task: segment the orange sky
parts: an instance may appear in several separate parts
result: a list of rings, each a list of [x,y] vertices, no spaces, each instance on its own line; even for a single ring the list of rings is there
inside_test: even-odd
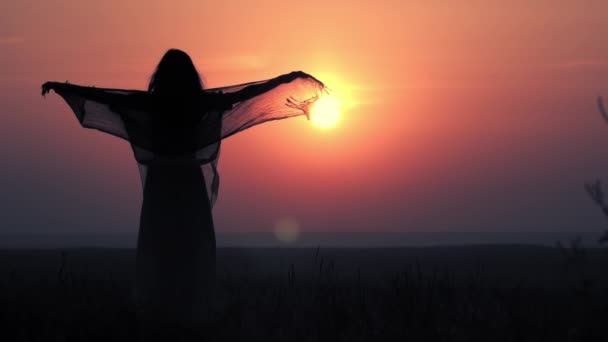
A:
[[[300,118],[260,126],[227,140],[222,149],[220,198],[215,210],[217,231],[269,230],[279,218],[294,217],[304,230],[370,231],[549,230],[602,229],[602,217],[581,189],[583,181],[608,175],[608,130],[596,112],[595,96],[608,93],[607,1],[359,1],[355,2],[217,1],[22,1],[0,4],[0,108],[2,116],[0,150],[6,163],[2,173],[4,231],[136,231],[142,189],[128,144],[97,132],[80,129],[68,107],[56,96],[39,97],[39,85],[46,80],[68,81],[85,85],[145,89],[150,74],[165,50],[174,46],[190,53],[209,87],[269,78],[294,70],[305,70],[353,97],[353,102],[336,128],[322,131]]]

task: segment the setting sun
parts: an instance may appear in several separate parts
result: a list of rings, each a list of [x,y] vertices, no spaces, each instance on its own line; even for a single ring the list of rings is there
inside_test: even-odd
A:
[[[310,118],[313,123],[317,126],[321,128],[329,128],[334,126],[338,123],[340,116],[340,106],[338,100],[334,96],[326,94],[317,100],[312,106]]]

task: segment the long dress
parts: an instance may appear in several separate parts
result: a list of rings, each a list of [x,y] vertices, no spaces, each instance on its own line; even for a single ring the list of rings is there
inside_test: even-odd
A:
[[[179,324],[188,324],[204,313],[200,312],[212,298],[215,275],[215,240],[213,220],[210,206],[204,185],[204,180],[198,164],[152,165],[148,170],[143,200],[138,241],[136,287],[137,291],[138,313],[145,320],[147,325],[158,328],[160,324],[175,326]]]
[[[182,328],[192,329],[212,298],[215,281],[215,236],[210,200],[201,167],[191,147],[197,134],[192,130],[205,114],[229,105],[214,102],[210,97],[205,100],[206,110],[199,104],[179,98],[179,103],[155,103],[147,123],[148,147],[156,152],[153,158],[145,161],[146,171],[143,187],[144,191],[141,211],[136,264],[136,288],[139,322],[144,334],[155,336]],[[219,133],[219,126],[212,130]]]
[[[219,179],[217,168],[221,140],[239,132],[264,122],[308,114],[310,107],[324,89],[324,85],[312,77],[300,77],[275,86],[262,94],[234,103],[227,101],[228,94],[236,93],[252,85],[276,81],[280,78],[206,90],[198,98],[161,100],[144,91],[84,87],[66,84],[55,90],[70,106],[83,127],[96,129],[129,141],[140,169],[144,195],[141,212],[136,267],[136,296],[141,319],[149,322],[148,326],[188,322],[200,315],[213,292],[215,276],[215,238],[212,209],[218,195]]]

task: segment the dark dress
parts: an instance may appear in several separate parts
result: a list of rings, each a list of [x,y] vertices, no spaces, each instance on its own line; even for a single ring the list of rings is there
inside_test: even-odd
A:
[[[203,176],[199,165],[193,163],[176,165],[164,164],[149,166],[145,186],[140,222],[137,256],[137,271],[136,282],[138,297],[139,312],[151,320],[165,321],[171,318],[184,323],[200,314],[207,300],[206,295],[212,295],[215,273],[215,237],[210,205],[205,189]]]
[[[200,164],[195,155],[197,130],[192,130],[217,104],[207,99],[204,103],[205,109],[198,100],[193,102],[180,98],[176,103],[157,103],[146,126],[148,147],[155,152],[154,158],[144,161],[146,169],[138,239],[136,283],[138,310],[140,318],[146,321],[147,329],[171,325],[186,325],[202,314],[213,294],[215,279],[215,238],[210,199],[208,195],[204,176]],[[220,126],[212,128],[213,134],[219,135]]]

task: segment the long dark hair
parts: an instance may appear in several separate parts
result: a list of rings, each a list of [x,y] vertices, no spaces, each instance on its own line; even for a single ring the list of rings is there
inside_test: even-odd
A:
[[[182,96],[189,96],[194,95],[203,90],[203,83],[191,58],[183,51],[176,49],[170,49],[165,53],[152,76],[148,87],[148,91],[157,95]]]

